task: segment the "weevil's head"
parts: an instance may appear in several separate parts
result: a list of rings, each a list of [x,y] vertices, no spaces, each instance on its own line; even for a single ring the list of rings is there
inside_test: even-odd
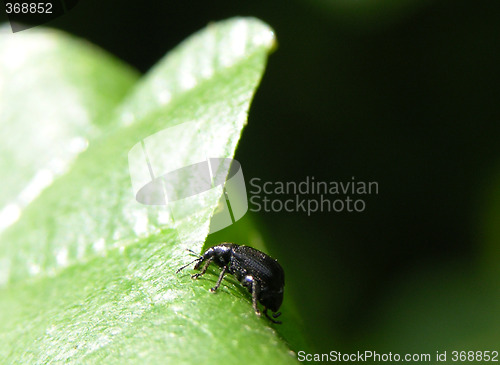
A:
[[[228,243],[226,244],[222,244],[211,247],[205,251],[196,264],[194,269],[198,269],[206,260],[210,259],[216,264],[221,267],[228,265],[231,259],[232,249],[234,245]]]

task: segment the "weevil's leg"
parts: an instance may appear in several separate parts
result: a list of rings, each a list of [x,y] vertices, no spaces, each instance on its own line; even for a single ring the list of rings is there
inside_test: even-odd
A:
[[[193,279],[195,279],[203,275],[204,275],[213,259],[214,258],[208,258],[200,273],[194,274],[190,277]],[[200,263],[201,265],[201,261],[195,265],[195,269],[198,269],[199,265]]]
[[[260,288],[256,280],[255,279],[254,281],[252,277],[252,301],[253,308],[256,314],[260,316],[261,314],[259,310],[257,305],[258,299],[258,295],[260,291]]]
[[[215,286],[209,290],[212,292],[215,292],[219,287],[227,270],[227,266],[224,266],[221,272],[217,282]]]
[[[272,322],[276,324],[282,324],[282,322],[281,321],[277,321],[270,317],[267,312],[267,308],[264,308],[264,315]],[[279,312],[278,313],[271,315],[275,318],[282,314]]]

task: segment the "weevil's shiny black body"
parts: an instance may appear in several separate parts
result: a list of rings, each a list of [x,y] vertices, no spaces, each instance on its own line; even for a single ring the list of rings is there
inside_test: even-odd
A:
[[[264,314],[272,321],[276,323],[281,323],[270,318],[267,313],[267,309],[277,312],[282,303],[284,287],[284,271],[279,263],[264,253],[251,247],[228,243],[222,243],[222,244],[209,248],[196,260],[195,269],[199,269],[201,265],[205,262],[201,272],[192,276],[193,278],[197,278],[203,275],[212,261],[222,268],[217,285],[210,290],[216,291],[226,273],[232,274],[252,294],[254,311],[258,314],[261,314],[257,307],[257,301],[261,303],[264,307]],[[279,313],[275,313],[273,317],[279,316]],[[187,265],[178,270],[178,272],[187,266]]]

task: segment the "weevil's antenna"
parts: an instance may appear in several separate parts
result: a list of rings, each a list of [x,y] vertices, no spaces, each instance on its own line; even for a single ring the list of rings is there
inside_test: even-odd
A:
[[[188,251],[199,258],[201,258],[201,256],[192,250],[190,249],[185,249]]]
[[[178,273],[185,268],[193,263],[197,261],[199,261],[203,259],[203,257],[192,250],[190,249],[185,249],[197,257],[196,259],[185,265],[180,268],[176,271],[176,275]]]
[[[201,256],[200,258],[198,258],[183,266],[177,270],[176,269],[176,274],[178,273],[188,266],[197,261],[200,261],[201,260]]]

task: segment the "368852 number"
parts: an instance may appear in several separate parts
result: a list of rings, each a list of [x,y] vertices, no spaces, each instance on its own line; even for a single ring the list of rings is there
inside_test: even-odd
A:
[[[452,351],[452,361],[469,362],[498,362],[498,355],[499,355],[498,351]]]
[[[6,13],[9,14],[52,14],[52,3],[38,3],[32,2],[34,3],[6,3]]]

